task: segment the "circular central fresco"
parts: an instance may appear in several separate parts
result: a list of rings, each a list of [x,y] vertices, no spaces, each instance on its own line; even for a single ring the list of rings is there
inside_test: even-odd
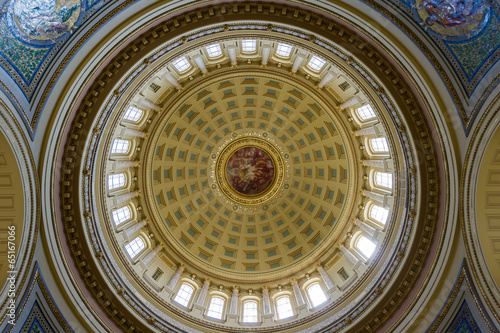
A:
[[[227,202],[233,202],[233,210],[251,210],[268,209],[266,203],[278,195],[285,188],[289,188],[288,181],[288,163],[289,153],[283,153],[270,138],[269,132],[251,132],[245,131],[240,133],[234,132],[224,143],[218,151],[211,156],[213,162],[211,166],[212,182],[211,188],[216,191]]]
[[[275,178],[275,166],[273,160],[265,150],[256,146],[245,146],[234,151],[226,163],[225,168],[226,180],[234,191],[240,194],[247,196],[258,196],[265,192],[273,182]]]

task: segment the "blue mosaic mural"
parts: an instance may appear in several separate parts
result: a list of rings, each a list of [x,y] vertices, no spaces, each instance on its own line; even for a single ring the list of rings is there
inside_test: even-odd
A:
[[[0,64],[20,87],[29,102],[43,74],[43,72],[71,34],[75,32],[81,24],[97,11],[107,1],[103,0],[11,0],[4,5],[0,15]]]
[[[21,332],[36,333],[52,333],[56,331],[52,328],[42,312],[39,305],[37,301],[35,301],[26,320],[23,325]]]
[[[448,333],[482,333],[478,326],[468,306],[466,301],[464,301],[459,311],[449,327],[446,331]]]
[[[485,89],[484,85],[478,88],[482,79],[500,58],[500,4],[492,0],[389,0],[421,27],[424,32],[430,37],[442,52],[451,65],[460,81],[467,96],[471,97],[478,89]],[[477,108],[464,108],[462,118],[464,129],[468,133]],[[499,82],[492,82],[490,90]],[[486,96],[476,104],[481,104]],[[477,91],[481,95],[483,91]]]
[[[480,80],[500,57],[500,38],[499,19],[500,7],[497,2],[486,0],[390,0],[416,22],[432,39],[442,51],[453,66],[461,80],[468,95],[471,96]]]

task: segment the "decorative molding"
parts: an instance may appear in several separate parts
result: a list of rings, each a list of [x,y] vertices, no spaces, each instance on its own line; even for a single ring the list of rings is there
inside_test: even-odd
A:
[[[18,299],[16,315],[16,326],[9,325],[5,333],[10,333],[13,329],[22,325],[22,329],[18,332],[32,332],[35,326],[46,332],[60,332],[75,333],[69,325],[56,304],[46,284],[42,275],[41,270],[37,262],[35,262],[31,276],[29,280],[30,284],[26,288],[22,299]],[[33,332],[39,332],[34,329]]]
[[[484,308],[479,294],[476,289],[465,258],[462,263],[456,280],[448,295],[445,303],[436,317],[427,330],[426,333],[442,332],[445,328],[443,326],[446,322],[446,318],[450,317],[453,312],[460,307],[450,324],[446,329],[446,332],[464,332],[459,330],[464,326],[463,322],[466,321],[465,325],[470,329],[465,332],[482,332],[476,323],[481,321],[483,327],[486,326],[492,332],[499,333],[494,324],[487,314]],[[467,293],[469,293],[473,301],[471,305],[475,307],[473,312],[480,314],[481,318],[474,318],[472,314],[467,301],[463,297],[464,287]]]

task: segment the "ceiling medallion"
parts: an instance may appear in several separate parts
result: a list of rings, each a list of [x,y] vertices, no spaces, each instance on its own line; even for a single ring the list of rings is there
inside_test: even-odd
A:
[[[212,189],[228,203],[232,204],[234,210],[255,210],[262,209],[279,196],[286,187],[289,167],[287,161],[289,157],[269,136],[267,132],[248,132],[240,133],[234,132],[230,139],[223,143],[212,156],[211,173]]]

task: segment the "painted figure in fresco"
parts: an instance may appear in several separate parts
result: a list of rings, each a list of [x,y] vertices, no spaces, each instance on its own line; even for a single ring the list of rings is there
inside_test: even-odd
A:
[[[51,0],[34,0],[30,1],[16,1],[14,5],[13,12],[15,18],[16,24],[21,31],[30,38],[39,39],[54,39],[69,31],[73,26],[80,11],[80,2],[73,0],[65,0],[61,1]]]
[[[482,0],[422,0],[418,6],[418,10],[426,9],[425,10],[429,16],[426,20],[427,25],[431,26],[435,23],[447,28],[468,24],[475,24],[480,22],[474,17],[483,13],[489,6]]]
[[[261,149],[254,147],[246,147],[236,151],[227,162],[226,175],[229,182],[234,189],[240,193],[248,195],[252,195],[262,193],[272,182],[274,175],[274,166],[270,157]]]

